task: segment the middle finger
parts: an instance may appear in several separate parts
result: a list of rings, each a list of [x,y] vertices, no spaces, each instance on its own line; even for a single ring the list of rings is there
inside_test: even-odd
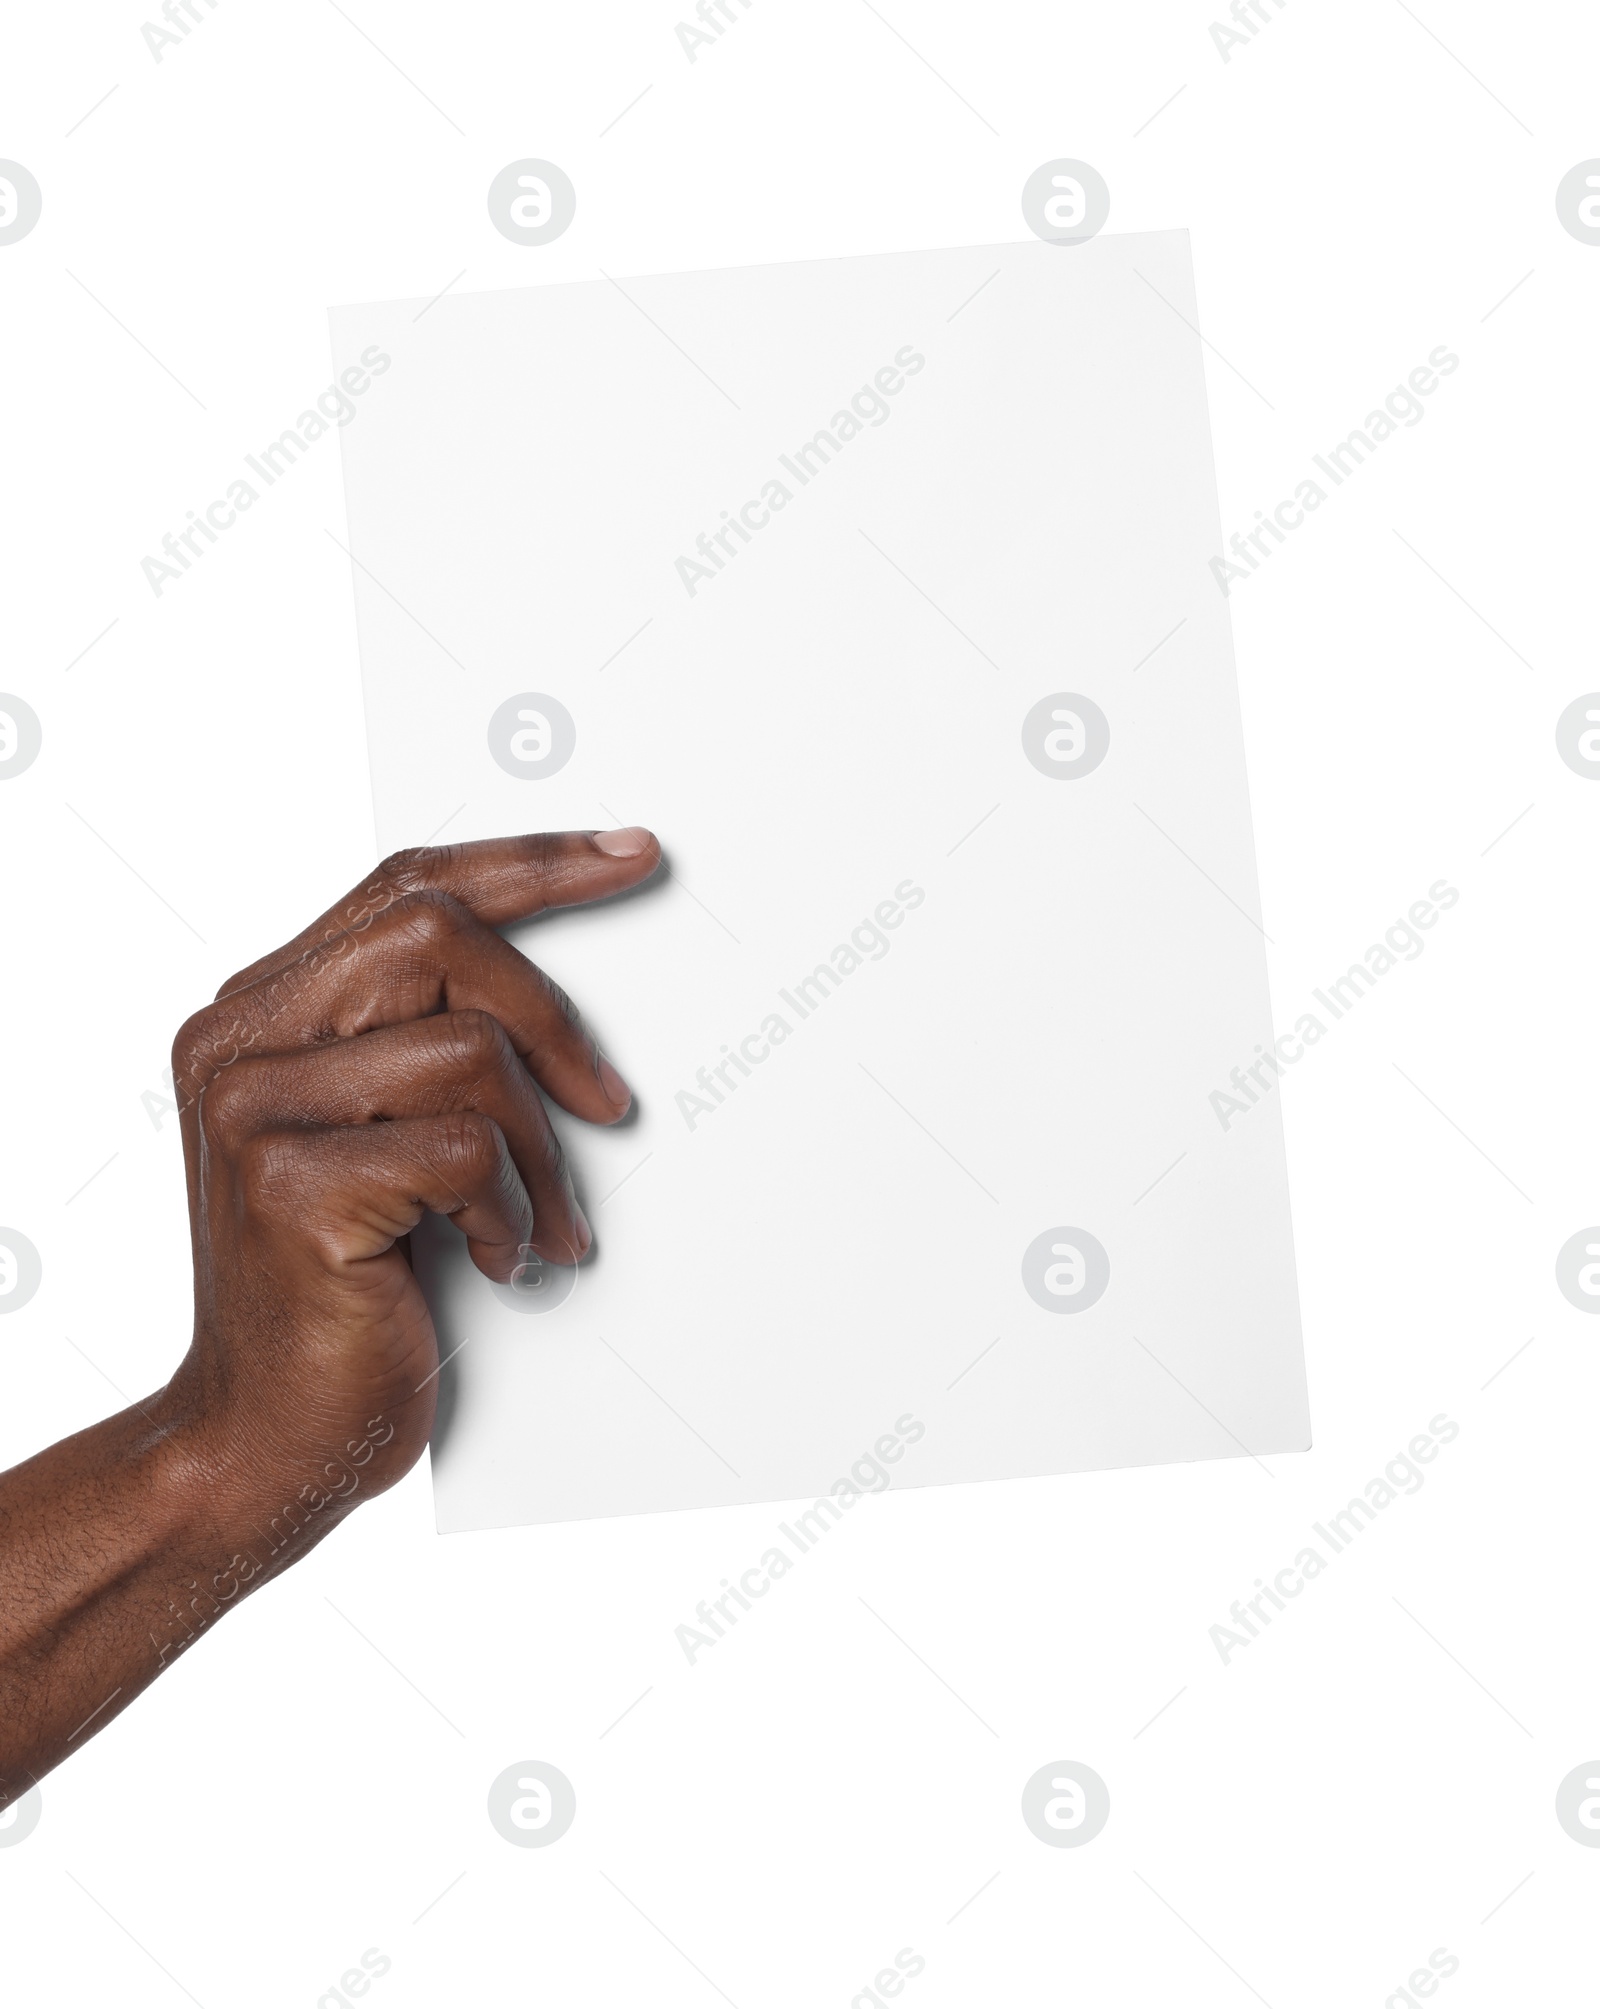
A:
[[[564,1109],[591,1122],[612,1123],[625,1113],[632,1097],[626,1083],[589,1036],[571,1000],[546,974],[449,895],[429,893],[408,896],[375,917],[370,927],[316,947],[198,1013],[181,1031],[175,1050],[175,1073],[193,1095],[239,1054],[283,1053],[450,1011],[478,1010],[500,1021],[515,1050],[547,1093]]]

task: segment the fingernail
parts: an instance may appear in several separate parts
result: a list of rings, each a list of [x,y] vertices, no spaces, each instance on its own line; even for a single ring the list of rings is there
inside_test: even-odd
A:
[[[578,1252],[580,1256],[586,1254],[591,1246],[593,1239],[592,1232],[581,1207],[574,1203],[573,1214],[578,1236]]]
[[[597,1074],[601,1085],[608,1098],[621,1110],[631,1105],[631,1090],[616,1068],[603,1056],[597,1056]]]
[[[652,841],[650,832],[642,827],[633,826],[593,834],[592,841],[597,849],[609,855],[627,858],[635,857],[643,853]]]

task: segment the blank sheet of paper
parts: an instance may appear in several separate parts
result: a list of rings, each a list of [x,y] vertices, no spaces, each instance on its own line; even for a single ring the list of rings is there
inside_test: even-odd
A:
[[[637,1116],[607,1132],[555,1115],[597,1243],[576,1273],[530,1264],[513,1288],[490,1285],[443,1225],[416,1238],[445,1356],[433,1464],[439,1526],[458,1529],[826,1494],[839,1512],[861,1490],[1304,1449],[1309,1427],[1252,833],[1226,607],[1209,567],[1221,544],[1187,236],[1161,232],[1056,248],[1038,242],[545,287],[335,310],[336,360],[374,374],[342,436],[379,845],[642,822],[661,835],[671,870],[633,897],[509,932],[574,998],[637,1094]]]

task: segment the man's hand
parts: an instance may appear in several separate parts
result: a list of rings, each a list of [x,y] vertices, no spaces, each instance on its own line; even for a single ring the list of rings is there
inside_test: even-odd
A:
[[[173,1052],[188,1179],[196,1289],[194,1340],[172,1381],[158,1394],[0,1477],[0,1807],[64,1754],[91,1713],[97,1730],[240,1594],[299,1557],[355,1504],[394,1483],[417,1459],[432,1429],[439,1358],[433,1323],[410,1267],[404,1238],[430,1210],[453,1220],[483,1274],[504,1283],[531,1251],[562,1263],[581,1260],[592,1240],[539,1091],[575,1117],[610,1124],[627,1112],[631,1094],[558,987],[493,931],[509,922],[627,890],[656,871],[661,851],[648,831],[522,837],[399,854],[302,934],[236,976],[180,1030]]]
[[[175,1384],[205,1419],[212,1457],[249,1485],[293,1479],[303,1464],[362,1444],[375,1418],[395,1426],[362,1475],[363,1492],[391,1483],[415,1462],[432,1429],[438,1356],[433,1324],[400,1242],[428,1210],[451,1217],[485,1276],[505,1283],[531,1246],[543,1259],[579,1261],[591,1239],[538,1089],[573,1116],[608,1124],[625,1114],[631,1095],[557,986],[493,931],[500,924],[618,893],[651,875],[661,854],[646,831],[525,837],[400,855],[283,949],[243,971],[179,1031],[174,1050],[194,1227],[195,1343]]]

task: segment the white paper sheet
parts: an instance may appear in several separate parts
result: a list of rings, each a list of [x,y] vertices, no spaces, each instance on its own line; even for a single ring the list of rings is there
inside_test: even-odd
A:
[[[574,997],[639,1096],[635,1120],[605,1132],[556,1115],[598,1243],[574,1281],[530,1271],[520,1298],[479,1277],[447,1228],[418,1248],[447,1355],[432,1460],[443,1530],[826,1494],[840,1513],[861,1490],[1306,1448],[1309,1428],[1252,834],[1226,608],[1208,565],[1221,546],[1187,236],[1162,232],[587,283],[335,310],[337,363],[386,356],[342,434],[379,845],[642,821],[662,835],[672,873],[626,901],[512,931]]]

